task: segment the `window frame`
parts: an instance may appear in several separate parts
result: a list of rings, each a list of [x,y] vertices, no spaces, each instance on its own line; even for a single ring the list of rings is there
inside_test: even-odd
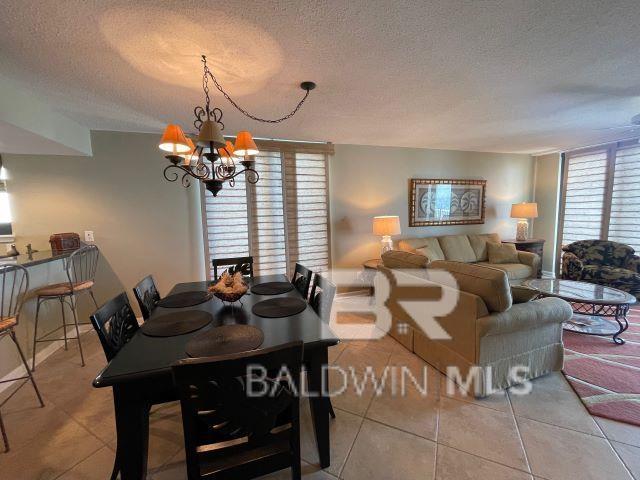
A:
[[[326,221],[327,231],[327,258],[328,269],[332,264],[332,252],[330,193],[330,159],[334,154],[334,144],[327,142],[304,142],[281,140],[253,138],[260,151],[279,153],[282,176],[282,189],[286,268],[285,274],[290,278],[293,273],[290,257],[289,219],[287,213],[287,191],[286,170],[287,154],[295,156],[297,154],[320,154],[324,155],[326,193],[326,207],[327,217]],[[206,191],[203,183],[198,181],[200,190],[201,217],[206,276],[208,281],[212,281],[212,276],[210,264],[211,256],[208,233]],[[254,189],[249,183],[246,189],[247,223],[249,228],[247,232],[249,255],[253,255],[254,242],[252,237],[256,234],[251,227],[254,220],[256,206]],[[234,141],[235,137],[224,136],[229,140]],[[234,188],[225,183],[224,188]]]

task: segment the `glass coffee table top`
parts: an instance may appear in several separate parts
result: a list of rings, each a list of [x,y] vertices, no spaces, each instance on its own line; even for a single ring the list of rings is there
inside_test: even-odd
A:
[[[595,304],[617,305],[622,304],[632,304],[636,302],[635,297],[623,291],[610,287],[577,281],[557,279],[533,279],[525,282],[525,285],[538,291],[544,295],[555,296],[571,302],[583,302]]]

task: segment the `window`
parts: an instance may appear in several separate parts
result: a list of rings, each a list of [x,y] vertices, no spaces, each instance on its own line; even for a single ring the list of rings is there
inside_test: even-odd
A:
[[[636,139],[567,153],[563,157],[563,180],[564,184],[561,208],[561,229],[559,237],[561,245],[584,239],[599,239],[616,241],[627,244],[640,252],[640,232],[637,227],[637,218],[640,211],[640,145]]]
[[[247,183],[242,175],[237,176],[234,188],[226,184],[216,198],[203,189],[204,200],[203,219],[206,235],[207,259],[209,266],[212,258],[253,255],[255,273],[263,275],[281,273],[292,275],[296,261],[315,271],[324,271],[329,267],[328,178],[327,159],[334,152],[330,144],[312,144],[295,142],[257,141],[260,153],[256,158],[255,167],[261,178],[255,186]]]
[[[12,219],[9,196],[6,185],[7,176],[5,167],[2,164],[2,160],[0,156],[0,237],[13,237],[12,224]]]

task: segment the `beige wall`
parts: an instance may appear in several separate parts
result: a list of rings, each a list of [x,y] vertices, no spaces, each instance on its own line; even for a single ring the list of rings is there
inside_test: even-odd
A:
[[[162,169],[166,162],[157,147],[158,135],[110,132],[92,132],[93,157],[7,155],[3,156],[10,178],[8,185],[14,218],[14,231],[18,248],[22,251],[30,241],[36,249],[49,249],[48,237],[55,232],[78,232],[82,238],[84,230],[93,230],[96,242],[122,288],[129,293],[133,285],[146,274],[153,274],[163,295],[175,282],[192,281],[205,278],[201,227],[197,184],[185,189],[178,183],[168,183],[163,178]]]
[[[380,256],[380,239],[371,233],[373,217],[377,215],[399,215],[401,219],[402,235],[398,237],[431,236],[471,232],[497,232],[504,238],[514,238],[516,221],[509,218],[511,203],[532,200],[533,170],[533,159],[528,155],[506,154],[347,145],[335,145],[335,154],[330,163],[330,189],[333,265],[343,267],[361,266],[362,261]],[[438,178],[487,179],[486,218],[485,224],[475,225],[424,227],[408,227],[408,191],[410,178]]]
[[[557,226],[560,186],[560,168],[561,162],[559,153],[535,157],[535,179],[534,198],[538,205],[538,212],[539,216],[533,223],[533,236],[537,238],[544,238],[546,241],[544,246],[543,267],[543,272],[554,272],[555,267]]]

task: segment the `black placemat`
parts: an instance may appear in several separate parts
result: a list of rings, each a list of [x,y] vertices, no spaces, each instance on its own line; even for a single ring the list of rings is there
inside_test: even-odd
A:
[[[264,335],[262,330],[253,326],[232,324],[220,326],[197,335],[188,342],[185,348],[186,353],[191,357],[203,357],[243,352],[257,349],[264,342]]]
[[[188,291],[174,294],[163,298],[158,302],[158,306],[166,308],[179,308],[197,305],[209,300],[212,298],[212,293],[205,291]]]
[[[188,310],[190,311],[174,312],[153,317],[142,324],[141,329],[142,333],[148,336],[163,337],[175,336],[189,333],[204,327],[210,323],[212,319],[212,315],[210,313],[198,310]]]
[[[276,295],[284,293],[291,291],[295,287],[289,282],[268,282],[255,285],[251,288],[251,292],[258,295]]]
[[[253,306],[252,311],[254,314],[262,317],[275,318],[285,317],[297,314],[305,310],[307,304],[303,299],[292,297],[279,297],[261,301]]]

